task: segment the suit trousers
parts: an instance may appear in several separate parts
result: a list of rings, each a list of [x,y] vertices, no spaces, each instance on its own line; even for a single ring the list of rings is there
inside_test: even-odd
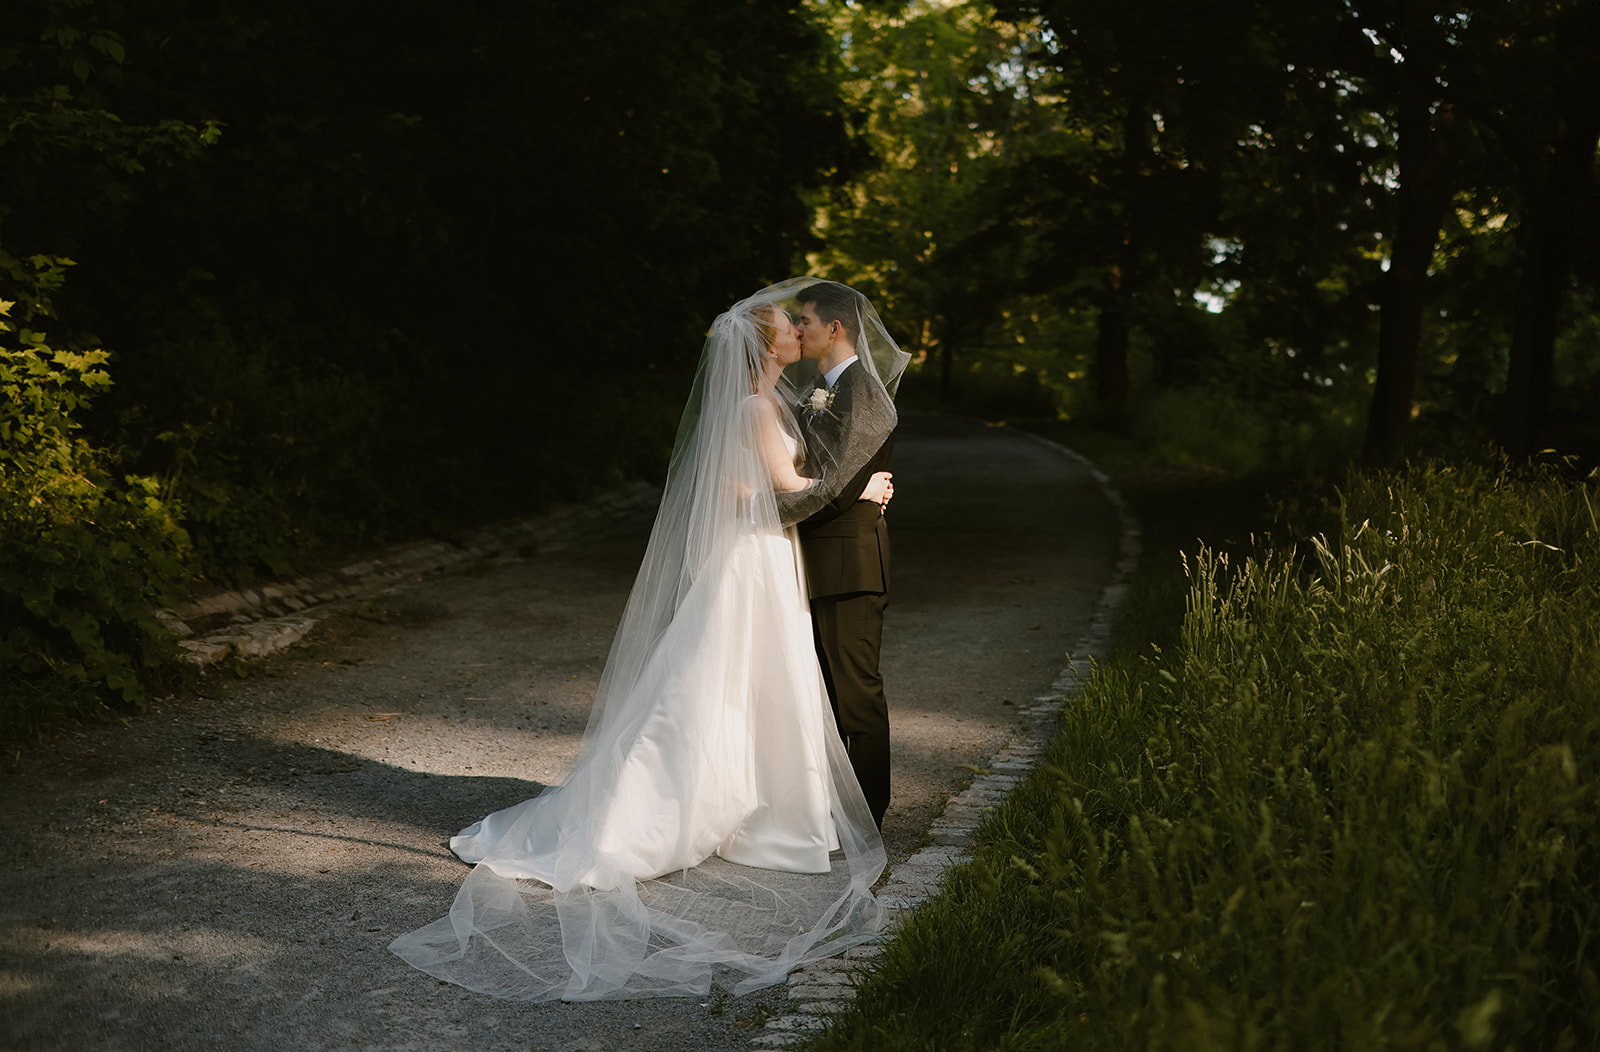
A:
[[[826,686],[841,737],[875,822],[880,826],[890,798],[890,760],[888,711],[879,664],[884,616],[888,601],[887,593],[866,592],[814,598],[811,602],[814,631]]]

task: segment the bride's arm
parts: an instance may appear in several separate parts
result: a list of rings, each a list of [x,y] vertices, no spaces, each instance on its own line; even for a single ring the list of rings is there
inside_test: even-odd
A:
[[[814,480],[799,475],[795,469],[792,457],[784,441],[776,407],[766,398],[757,396],[756,401],[756,421],[760,450],[775,491],[779,493],[789,493],[806,489]]]

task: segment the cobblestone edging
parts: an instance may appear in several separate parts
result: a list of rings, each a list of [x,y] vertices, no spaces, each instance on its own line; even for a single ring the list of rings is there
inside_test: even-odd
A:
[[[400,545],[334,570],[252,589],[223,592],[155,614],[177,638],[192,662],[204,666],[239,657],[260,657],[285,648],[306,636],[319,620],[343,607],[342,600],[358,600],[377,595],[404,579],[478,561],[531,545],[553,548],[629,516],[655,509],[660,493],[659,488],[639,481],[610,491],[581,505],[561,505],[542,515],[469,533],[461,546],[434,540]],[[226,616],[233,624],[195,637],[187,622]]]
[[[1111,579],[1103,590],[1086,631],[1069,652],[1069,664],[1051,685],[1052,693],[1033,698],[1034,704],[1022,710],[1030,730],[990,758],[976,774],[970,786],[952,798],[930,828],[931,844],[890,867],[887,881],[876,894],[892,915],[889,930],[877,943],[854,947],[843,955],[804,966],[788,977],[789,1012],[768,1020],[764,1031],[753,1036],[749,1052],[767,1052],[803,1043],[829,1026],[831,1017],[847,1008],[854,997],[859,974],[870,968],[898,923],[939,890],[948,869],[970,858],[969,849],[982,822],[1029,773],[1054,730],[1065,701],[1078,693],[1092,671],[1091,664],[1105,659],[1115,623],[1127,598],[1130,579],[1142,552],[1141,530],[1122,496],[1112,487],[1109,477],[1083,456],[1054,442],[1029,434],[1030,438],[1085,466],[1117,513],[1121,524],[1118,559]]]

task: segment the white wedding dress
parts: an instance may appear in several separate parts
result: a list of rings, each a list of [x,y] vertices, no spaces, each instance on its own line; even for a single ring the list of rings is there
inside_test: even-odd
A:
[[[484,863],[503,876],[538,880],[559,888],[580,884],[602,886],[619,874],[642,881],[695,866],[713,854],[745,866],[798,873],[828,873],[830,852],[840,847],[831,814],[826,737],[836,733],[815,652],[796,532],[792,526],[780,536],[749,534],[738,539],[721,570],[695,580],[633,689],[645,718],[614,744],[622,753],[614,787],[595,795],[582,769],[554,791],[490,815],[451,839],[450,848],[467,863]],[[570,832],[595,837],[594,851],[572,851]],[[578,873],[571,864],[579,857],[592,866]],[[792,457],[799,447],[786,435]]]
[[[587,999],[708,992],[715,966],[727,966],[737,992],[782,980],[792,968],[872,938],[881,924],[871,886],[883,869],[883,849],[837,733],[817,661],[796,532],[751,522],[731,535],[692,572],[683,572],[663,627],[632,661],[616,646],[607,673],[626,685],[594,716],[580,755],[563,783],[478,821],[450,840],[452,851],[475,867],[462,887],[449,917],[396,940],[390,949],[428,973],[489,994],[527,999]],[[670,517],[665,501],[656,530]],[[800,450],[786,433],[791,457]]]

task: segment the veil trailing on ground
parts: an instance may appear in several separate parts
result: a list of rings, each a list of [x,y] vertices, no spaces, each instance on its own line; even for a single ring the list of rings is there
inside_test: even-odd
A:
[[[827,503],[850,481],[854,450],[805,450],[809,485],[789,493],[782,514],[763,444],[774,415],[791,451],[802,445],[794,414],[807,411],[805,388],[784,377],[770,400],[756,394],[780,310],[798,311],[797,293],[817,283],[793,278],[737,303],[712,324],[678,432],[658,515],[601,679],[580,752],[563,781],[462,831],[451,848],[474,863],[447,917],[396,940],[390,949],[429,974],[488,994],[533,1000],[704,994],[719,966],[738,994],[780,980],[793,968],[874,937],[881,920],[871,888],[885,864],[884,848],[834,725],[814,653],[794,543],[784,531],[813,502]],[[864,298],[859,300],[858,349],[877,379],[868,427],[893,426],[892,391],[905,361]],[[784,801],[809,791],[815,796],[813,829],[795,829],[762,799]],[[772,781],[792,769],[794,790]]]

